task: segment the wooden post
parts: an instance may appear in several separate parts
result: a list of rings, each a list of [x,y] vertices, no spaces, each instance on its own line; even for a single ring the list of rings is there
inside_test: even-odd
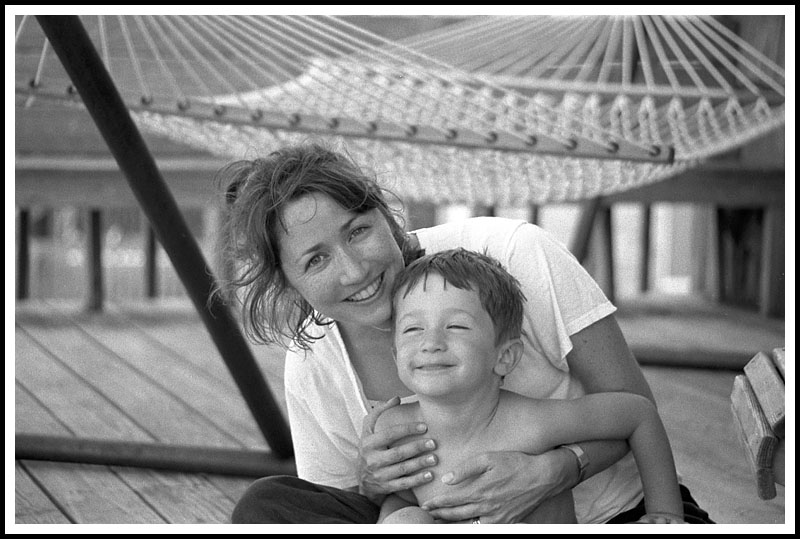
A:
[[[535,204],[529,204],[528,222],[529,222],[538,226],[540,217],[540,207]]]
[[[645,293],[649,291],[650,268],[651,234],[652,208],[650,204],[643,204],[642,230],[640,246],[641,250],[640,281],[640,292]]]
[[[478,205],[473,207],[472,211],[472,215],[476,217],[483,216],[495,216],[495,207],[491,205]]]
[[[88,277],[88,289],[87,310],[95,312],[102,311],[104,300],[104,291],[102,253],[103,240],[102,233],[102,211],[96,207],[89,210],[88,251],[87,263]]]
[[[145,289],[146,297],[151,299],[158,297],[158,269],[157,265],[158,245],[157,239],[154,231],[152,227],[146,225],[145,264]]]
[[[290,431],[254,357],[233,315],[213,291],[215,280],[199,248],[143,139],[80,20],[77,16],[37,16],[38,21],[126,178],[140,205],[147,215],[159,241],[164,248],[224,360],[268,444],[279,458],[290,458],[293,454]]]
[[[605,252],[606,277],[607,281],[606,295],[612,303],[615,301],[615,279],[613,233],[613,218],[611,205],[603,205],[601,213]]]
[[[769,205],[764,210],[764,216],[762,236],[762,248],[760,274],[759,310],[762,315],[768,317],[785,315],[785,208],[777,205]]]
[[[574,234],[570,250],[581,264],[585,263],[589,252],[591,233],[599,210],[601,206],[601,198],[597,197],[586,202],[582,203],[581,215]]]
[[[17,271],[16,298],[20,300],[29,298],[30,292],[30,211],[26,208],[22,208],[19,212],[17,235],[18,246],[17,257]]]

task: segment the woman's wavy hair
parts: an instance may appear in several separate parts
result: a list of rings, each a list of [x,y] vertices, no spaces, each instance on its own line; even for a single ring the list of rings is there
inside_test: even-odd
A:
[[[426,285],[428,275],[433,274],[439,275],[445,280],[445,286],[450,285],[463,290],[473,291],[477,293],[482,306],[490,316],[495,328],[495,346],[524,334],[523,328],[525,296],[521,289],[519,281],[506,270],[499,261],[485,254],[460,248],[437,252],[424,256],[410,263],[399,273],[393,285],[392,294],[393,302],[396,302],[401,290],[404,298],[417,284],[422,283],[423,289]]]
[[[217,175],[217,181],[224,186],[226,203],[218,251],[224,266],[215,293],[225,301],[239,303],[241,310],[245,334],[253,342],[265,344],[295,345],[307,350],[315,338],[308,331],[312,324],[327,325],[333,322],[316,312],[289,284],[282,270],[279,254],[278,227],[283,226],[282,213],[287,204],[307,194],[325,194],[348,211],[361,214],[376,209],[386,218],[394,238],[407,261],[419,255],[410,252],[404,227],[405,223],[399,209],[392,208],[387,201],[387,196],[397,197],[379,185],[376,178],[365,173],[345,154],[329,149],[318,143],[309,143],[282,148],[263,158],[237,161],[225,166]]]

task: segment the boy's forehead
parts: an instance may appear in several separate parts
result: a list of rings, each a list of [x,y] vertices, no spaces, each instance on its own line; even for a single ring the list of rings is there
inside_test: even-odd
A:
[[[431,291],[459,291],[453,296],[456,297],[466,298],[463,294],[474,294],[477,298],[477,292],[473,289],[466,289],[455,286],[439,273],[433,272],[428,272],[415,282],[405,284],[396,292],[394,300],[397,308],[407,299]],[[431,307],[436,307],[436,303],[424,303],[422,304]]]

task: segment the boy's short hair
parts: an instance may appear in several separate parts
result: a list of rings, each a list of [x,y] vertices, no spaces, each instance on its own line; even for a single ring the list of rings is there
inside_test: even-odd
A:
[[[429,274],[438,274],[448,283],[459,289],[476,291],[482,306],[487,312],[494,323],[496,336],[495,345],[521,336],[524,312],[524,303],[526,299],[522,291],[518,280],[504,269],[500,262],[488,255],[460,248],[438,252],[424,256],[412,262],[399,273],[393,286],[392,293],[393,302],[396,302],[399,292],[404,289],[403,298],[417,284],[422,281],[423,290]]]

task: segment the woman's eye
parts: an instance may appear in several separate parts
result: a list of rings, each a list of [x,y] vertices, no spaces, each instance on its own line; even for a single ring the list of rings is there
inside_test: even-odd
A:
[[[457,324],[451,324],[447,326],[450,329],[454,329],[465,330],[470,329],[466,326],[465,326]]]
[[[421,331],[421,328],[419,327],[409,327],[404,329],[403,329],[401,333],[404,334],[408,334],[416,332]]]
[[[360,226],[352,230],[350,235],[351,239],[362,235],[368,230],[368,226]]]
[[[316,255],[309,259],[306,266],[307,269],[311,269],[322,262],[323,259],[321,255]]]

